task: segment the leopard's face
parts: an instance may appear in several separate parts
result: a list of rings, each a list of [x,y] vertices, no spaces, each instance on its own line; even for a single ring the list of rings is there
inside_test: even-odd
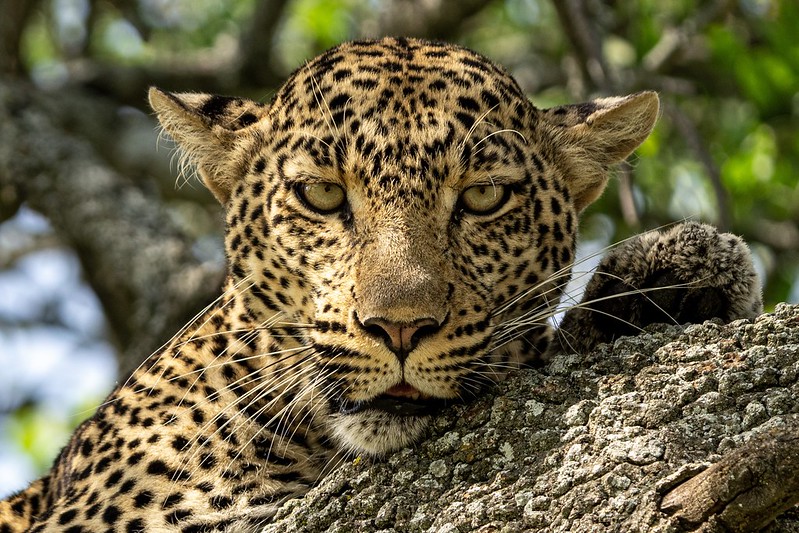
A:
[[[548,339],[547,314],[558,301],[573,255],[578,210],[586,203],[584,188],[568,181],[581,163],[556,145],[567,127],[565,116],[587,117],[599,107],[543,112],[532,106],[509,75],[479,55],[457,47],[410,40],[389,40],[341,45],[300,68],[281,89],[270,106],[248,107],[239,100],[216,99],[189,101],[226,149],[215,156],[228,160],[197,163],[204,178],[227,208],[226,246],[232,280],[243,292],[249,316],[242,319],[257,327],[274,324],[275,380],[301,386],[304,400],[323,418],[337,443],[358,452],[381,453],[410,443],[418,437],[430,415],[443,405],[470,398],[511,369],[543,352]],[[167,130],[180,138],[161,117]]]

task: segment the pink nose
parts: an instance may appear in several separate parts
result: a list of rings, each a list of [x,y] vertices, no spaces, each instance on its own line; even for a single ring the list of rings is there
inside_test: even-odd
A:
[[[409,352],[414,349],[422,338],[433,334],[441,328],[439,322],[432,318],[422,318],[409,323],[395,323],[379,317],[369,317],[361,323],[366,330],[382,338],[389,349],[393,351],[403,363]]]

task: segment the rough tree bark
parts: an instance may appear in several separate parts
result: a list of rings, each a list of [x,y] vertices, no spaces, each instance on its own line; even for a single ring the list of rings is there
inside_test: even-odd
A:
[[[120,360],[123,373],[130,370],[219,293],[223,274],[218,265],[203,264],[191,254],[191,240],[181,233],[153,196],[148,196],[128,178],[120,175],[103,161],[84,138],[68,134],[69,126],[58,120],[66,118],[53,109],[55,105],[78,107],[86,104],[80,97],[48,96],[34,90],[25,82],[0,83],[0,190],[9,196],[14,195],[48,217],[60,237],[77,251],[89,281],[102,303],[116,340],[123,350]]]
[[[264,532],[368,531],[493,532],[540,531],[584,532],[595,531],[719,532],[756,530],[767,523],[766,531],[799,531],[799,513],[791,509],[799,498],[799,455],[795,446],[799,433],[799,307],[780,304],[774,314],[726,325],[656,326],[641,336],[621,339],[586,356],[562,354],[541,370],[520,371],[491,394],[437,417],[429,440],[378,461],[357,459],[333,472],[304,498],[288,502]]]
[[[698,526],[711,518],[730,531],[751,531],[758,530],[768,525],[772,518],[794,505],[799,491],[799,419],[792,417],[787,419],[784,427],[776,428],[763,432],[750,442],[728,454],[707,469],[670,490],[661,501],[660,509],[674,518],[681,524],[688,526]]]

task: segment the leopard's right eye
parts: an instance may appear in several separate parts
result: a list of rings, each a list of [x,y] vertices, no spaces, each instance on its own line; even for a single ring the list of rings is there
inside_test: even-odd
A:
[[[485,215],[490,214],[498,210],[509,198],[510,188],[503,185],[484,184],[470,187],[464,190],[461,196],[461,203],[464,209],[471,213],[479,215]]]
[[[321,214],[328,214],[336,211],[342,207],[346,200],[346,195],[344,189],[340,186],[336,184],[328,182],[323,182],[319,183],[301,183],[295,186],[295,192],[301,201],[309,208]]]

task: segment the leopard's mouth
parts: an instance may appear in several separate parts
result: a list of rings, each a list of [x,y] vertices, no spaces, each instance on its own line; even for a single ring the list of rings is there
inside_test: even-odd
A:
[[[455,404],[457,400],[434,397],[424,393],[407,383],[403,382],[390,388],[380,395],[372,399],[364,401],[351,401],[345,400],[340,403],[339,413],[348,415],[355,414],[369,410],[375,410],[385,412],[397,416],[428,416],[436,414],[446,407]]]

